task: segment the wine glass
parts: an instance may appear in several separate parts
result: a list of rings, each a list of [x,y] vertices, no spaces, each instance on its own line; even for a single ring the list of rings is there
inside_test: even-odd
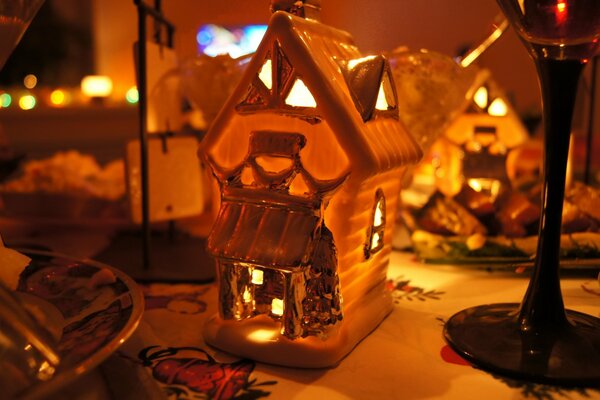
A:
[[[508,303],[484,305],[463,310],[452,316],[445,325],[444,335],[451,347],[475,365],[499,374],[545,383],[571,385],[597,385],[600,381],[600,319],[572,310],[565,310],[560,288],[559,271],[559,255],[566,166],[572,117],[577,85],[583,66],[598,52],[600,36],[600,0],[497,0],[500,7],[528,49],[536,65],[542,94],[544,130],[544,184],[542,192],[542,211],[537,252],[532,276],[522,304]]]
[[[0,0],[0,69],[1,71],[6,61],[18,43],[42,4],[45,0]]]

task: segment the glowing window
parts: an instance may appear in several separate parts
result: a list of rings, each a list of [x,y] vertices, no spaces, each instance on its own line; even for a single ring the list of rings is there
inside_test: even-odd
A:
[[[253,297],[251,292],[250,292],[249,288],[245,288],[245,289],[242,296],[243,298],[244,303],[250,303],[253,301]]]
[[[374,232],[372,236],[370,245],[372,250],[376,248],[380,247],[380,246],[382,239],[378,232]]]
[[[467,180],[467,185],[477,192],[483,193],[489,196],[494,200],[498,195],[501,187],[501,183],[498,179],[482,178],[472,178]]]
[[[291,169],[294,165],[293,159],[287,157],[267,156],[257,156],[255,159],[256,163],[267,172],[274,173],[281,173]]]
[[[252,277],[251,282],[256,285],[262,285],[263,283],[264,272],[262,270],[258,269],[253,269],[252,272]]]
[[[380,199],[380,200],[375,208],[374,218],[373,222],[373,226],[378,227],[382,226],[384,222],[384,211],[383,207],[384,207],[382,199]]]
[[[388,110],[389,105],[386,99],[385,93],[382,84],[379,89],[378,95],[375,108],[378,110]]]
[[[475,93],[473,99],[479,108],[484,109],[488,106],[488,91],[486,87],[482,85]]]
[[[392,87],[392,83],[388,74],[386,73],[383,77],[378,93],[375,108],[376,110],[385,111],[396,108],[396,101],[394,96]]]
[[[267,59],[263,65],[259,73],[259,79],[264,83],[266,87],[270,90],[272,89],[272,65],[271,60]]]
[[[301,79],[296,79],[292,88],[285,100],[285,103],[288,105],[298,107],[310,107],[314,108],[317,104],[314,98],[309,90]]]
[[[371,255],[376,253],[383,248],[386,217],[386,213],[385,198],[382,190],[378,189],[376,192],[370,228],[369,228],[367,241],[365,247],[365,258],[368,259]]]
[[[493,116],[506,116],[508,112],[508,108],[506,103],[501,98],[497,98],[493,100],[488,109],[488,113]]]
[[[271,313],[276,316],[282,316],[284,311],[284,304],[282,299],[277,298],[273,298],[271,304]]]

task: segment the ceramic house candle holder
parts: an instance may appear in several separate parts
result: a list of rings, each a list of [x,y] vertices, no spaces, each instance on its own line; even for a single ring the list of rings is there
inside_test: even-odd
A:
[[[493,198],[497,196],[502,186],[509,184],[509,176],[507,170],[507,158],[511,150],[518,147],[528,140],[528,131],[502,91],[491,77],[486,69],[479,72],[485,78],[480,78],[481,85],[475,90],[468,109],[456,118],[446,131],[444,137],[433,144],[429,156],[437,167],[435,176],[437,188],[447,196],[454,196],[466,185],[478,192],[483,192]]]
[[[323,367],[335,365],[381,322],[392,310],[392,302],[385,285],[401,179],[404,169],[422,158],[421,149],[399,120],[396,92],[387,60],[381,56],[362,57],[349,34],[301,16],[310,6],[310,16],[315,19],[318,2],[291,2],[293,6],[274,12],[265,35],[237,88],[216,118],[200,147],[200,152],[211,166],[222,190],[220,211],[208,240],[208,250],[216,258],[218,271],[219,311],[205,326],[204,337],[209,344],[232,353],[264,362],[297,367]]]

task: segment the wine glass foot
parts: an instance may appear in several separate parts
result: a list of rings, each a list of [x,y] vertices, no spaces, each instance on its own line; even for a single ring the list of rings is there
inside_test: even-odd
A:
[[[566,309],[568,323],[564,326],[548,326],[536,332],[521,331],[517,316],[521,305],[514,303],[504,303],[478,306],[460,311],[451,317],[445,324],[444,333],[445,339],[456,352],[477,367],[499,375],[541,383],[571,386],[600,386],[600,319],[589,315]]]

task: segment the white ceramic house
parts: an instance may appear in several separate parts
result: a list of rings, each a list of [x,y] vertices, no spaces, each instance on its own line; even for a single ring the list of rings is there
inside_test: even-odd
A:
[[[218,259],[219,313],[205,326],[205,339],[212,345],[239,355],[271,363],[304,367],[319,367],[335,365],[381,322],[393,307],[385,284],[402,175],[406,167],[421,159],[421,150],[399,120],[395,89],[387,60],[381,56],[362,57],[349,34],[316,21],[279,11],[273,14],[269,26],[240,83],[219,114],[201,145],[201,153],[211,166],[221,188],[221,208],[208,240],[209,251]]]

